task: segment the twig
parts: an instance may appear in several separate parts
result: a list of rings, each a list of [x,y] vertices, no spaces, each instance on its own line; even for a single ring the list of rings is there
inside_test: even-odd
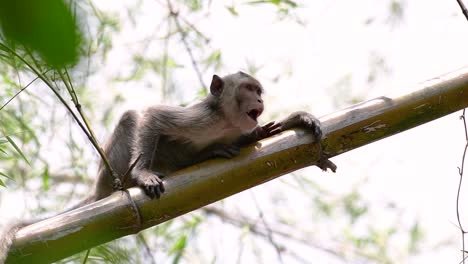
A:
[[[459,205],[460,201],[460,196],[461,190],[464,171],[464,165],[467,152],[468,148],[468,131],[465,112],[465,109],[464,109],[460,118],[462,121],[464,126],[465,138],[466,143],[464,149],[462,157],[461,166],[462,167],[458,167],[459,177],[460,175],[459,181],[456,202],[456,210],[458,225],[462,235],[462,261],[460,261],[464,264],[465,262],[466,257],[465,252],[466,254],[465,247],[465,234],[467,233],[463,227],[460,218],[460,209]]]
[[[106,168],[109,172],[113,178],[115,185],[116,183],[115,189],[122,189],[123,187],[119,178],[120,175],[116,175],[111,166],[110,162],[106,156],[103,149],[98,143],[94,132],[86,116],[83,111],[78,97],[74,88],[70,77],[66,68],[64,68],[65,76],[59,69],[57,71],[62,81],[65,85],[76,108],[89,133],[89,138],[91,142],[98,152]]]
[[[240,228],[248,227],[251,232],[259,236],[266,237],[264,238],[268,239],[268,235],[266,231],[262,229],[252,220],[245,217],[241,217],[228,214],[224,211],[213,206],[207,206],[202,209],[205,213],[215,215],[222,219],[222,220],[235,226],[242,227]],[[283,238],[290,239],[321,251],[346,261],[344,254],[340,252],[332,250],[334,249],[327,248],[314,242],[309,239],[295,235],[291,232],[282,230],[280,228],[276,228],[273,230],[269,230],[276,235]]]
[[[250,193],[257,209],[259,213],[259,216],[267,232],[267,237],[269,241],[275,249],[278,257],[279,263],[284,263],[282,255],[283,247],[278,244],[273,238],[272,230],[264,217],[263,211],[261,209],[256,199],[254,194],[251,191]]]
[[[459,264],[466,262],[465,261],[468,257],[468,256],[467,256],[463,258],[462,261],[459,262]]]
[[[171,20],[167,18],[167,35],[164,39],[163,44],[163,48],[164,52],[162,62],[162,74],[161,72],[162,77],[161,82],[162,82],[161,87],[162,85],[162,95],[163,99],[167,99],[167,89],[168,91],[167,82],[167,74],[168,68],[167,61],[168,63],[169,43],[169,37],[171,29]]]
[[[182,17],[182,21],[189,27],[199,36],[204,40],[207,45],[211,40],[209,38],[199,30],[197,28],[194,24],[187,20],[186,18]]]
[[[83,260],[82,264],[86,264],[90,253],[91,248],[90,250],[89,248],[86,252],[85,256]]]
[[[131,172],[137,163],[140,159],[142,155],[142,154],[141,152],[135,161],[134,161],[123,176],[122,179],[122,183],[125,184]]]
[[[24,87],[17,92],[16,92],[14,96],[9,99],[1,108],[0,106],[0,111],[5,107],[15,98],[22,92],[38,79],[40,77],[37,77],[35,78],[31,81]],[[45,72],[44,73],[45,75]]]
[[[457,0],[458,5],[459,3],[460,8],[462,11],[462,12],[467,20],[468,20],[468,11],[462,0]]]
[[[137,236],[138,241],[142,244],[144,249],[145,249],[146,254],[149,258],[150,259],[150,263],[156,264],[156,262],[154,258],[150,248],[147,242],[142,233],[139,233]]]
[[[178,31],[180,32],[182,42],[190,58],[193,67],[195,71],[201,86],[205,89],[207,87],[204,82],[202,76],[202,74],[200,70],[193,54],[193,52],[190,46],[187,41],[187,34],[183,29],[180,23],[179,18],[179,14],[173,9],[172,4],[170,0],[167,0],[167,4],[170,11],[170,16],[173,18]]]

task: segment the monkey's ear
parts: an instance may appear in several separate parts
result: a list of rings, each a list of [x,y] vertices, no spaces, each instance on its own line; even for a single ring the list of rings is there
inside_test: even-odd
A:
[[[215,74],[216,75],[213,75],[212,81],[210,85],[210,93],[215,96],[220,96],[223,90],[224,86],[224,82],[222,79],[222,78]]]
[[[247,74],[242,71],[239,71],[238,73],[243,76],[245,77],[249,77],[251,76]]]

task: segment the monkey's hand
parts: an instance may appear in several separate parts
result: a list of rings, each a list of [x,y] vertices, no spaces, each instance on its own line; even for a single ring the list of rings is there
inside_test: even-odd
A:
[[[337,166],[326,157],[322,150],[321,142],[322,134],[321,125],[319,120],[309,113],[303,111],[299,111],[291,114],[290,116],[280,123],[281,125],[281,131],[283,131],[292,128],[303,128],[312,132],[314,136],[315,142],[319,144],[320,158],[317,165],[320,168],[325,171],[328,169],[333,170],[331,171],[336,172]]]
[[[256,127],[254,131],[249,134],[245,135],[242,135],[234,145],[245,146],[265,138],[272,136],[281,132],[281,123],[275,123],[275,121],[273,121],[263,126]]]
[[[281,123],[275,123],[275,121],[273,121],[261,127],[259,127],[254,131],[256,139],[255,137],[255,139],[256,141],[272,136],[281,132]]]
[[[139,172],[138,170],[138,175],[136,178],[138,186],[140,186],[151,199],[155,198],[155,197],[159,199],[162,193],[164,193],[165,189],[163,183],[163,182],[158,175],[157,175],[153,172],[149,170],[140,170]]]

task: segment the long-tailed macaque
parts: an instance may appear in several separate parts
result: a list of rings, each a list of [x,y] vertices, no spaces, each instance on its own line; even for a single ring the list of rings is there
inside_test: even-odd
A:
[[[128,171],[130,166],[136,163],[129,179],[123,181],[124,188],[140,186],[150,198],[159,198],[164,191],[162,177],[182,168],[213,158],[231,158],[239,154],[240,147],[245,145],[294,127],[300,127],[310,130],[318,142],[321,137],[320,123],[314,116],[305,112],[295,112],[285,119],[277,123],[271,122],[264,126],[258,126],[258,118],[264,110],[264,106],[262,98],[263,88],[259,81],[242,71],[222,78],[214,74],[210,87],[210,93],[203,101],[188,107],[164,106],[152,106],[141,112],[129,111],[123,114],[108,142],[105,146],[104,151],[115,173],[121,177]],[[93,194],[79,205],[96,201],[110,195],[114,190],[114,180],[101,161]],[[11,244],[16,230],[7,233],[0,243],[0,262]],[[322,164],[321,168],[326,170],[327,166]]]
[[[263,88],[259,81],[245,73],[239,72],[222,78],[214,74],[210,87],[210,94],[200,103],[187,107],[153,106],[148,108],[141,113],[134,111],[128,111],[122,116],[105,148],[105,152],[113,168],[118,175],[123,175],[134,161],[141,155],[131,173],[131,179],[123,184],[125,188],[140,186],[149,197],[159,197],[164,191],[164,186],[161,178],[170,173],[185,167],[216,157],[229,158],[239,155],[239,147],[256,141],[293,127],[302,127],[312,131],[316,139],[320,140],[321,134],[320,123],[316,118],[305,112],[297,112],[292,114],[284,120],[276,124],[272,122],[262,127],[258,126],[258,117],[262,114],[264,107],[262,98]],[[113,191],[113,179],[101,162],[93,197],[89,197],[91,202],[110,195]]]

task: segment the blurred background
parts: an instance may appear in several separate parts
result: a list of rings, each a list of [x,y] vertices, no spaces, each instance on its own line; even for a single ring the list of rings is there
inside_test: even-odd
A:
[[[82,106],[100,142],[104,143],[122,113],[129,109],[140,109],[152,104],[186,105],[204,97],[213,74],[225,75],[241,70],[255,75],[266,89],[266,110],[261,118],[262,123],[281,118],[296,110],[306,110],[317,116],[325,115],[359,102],[383,95],[410,92],[415,84],[468,65],[468,24],[455,1],[360,0],[304,1],[273,0],[267,1],[155,0],[120,1],[107,0],[95,1],[17,1],[25,6],[12,6],[3,0],[0,4],[0,23],[3,30],[0,51],[0,107],[30,82],[34,82],[0,110],[0,226],[12,221],[56,214],[85,197],[92,187],[99,158],[93,147],[49,87],[26,65],[31,64],[71,104],[66,83],[73,85]],[[461,235],[456,216],[456,196],[465,138],[459,112],[333,158],[338,167],[337,173],[325,173],[315,167],[300,170],[132,236],[127,237],[93,248],[87,263],[457,263],[461,261]],[[467,189],[462,187],[461,206],[461,222],[468,225]],[[82,263],[83,252],[59,263]],[[67,77],[57,76],[55,69],[67,66]],[[55,33],[37,32],[40,28],[53,28]]]

